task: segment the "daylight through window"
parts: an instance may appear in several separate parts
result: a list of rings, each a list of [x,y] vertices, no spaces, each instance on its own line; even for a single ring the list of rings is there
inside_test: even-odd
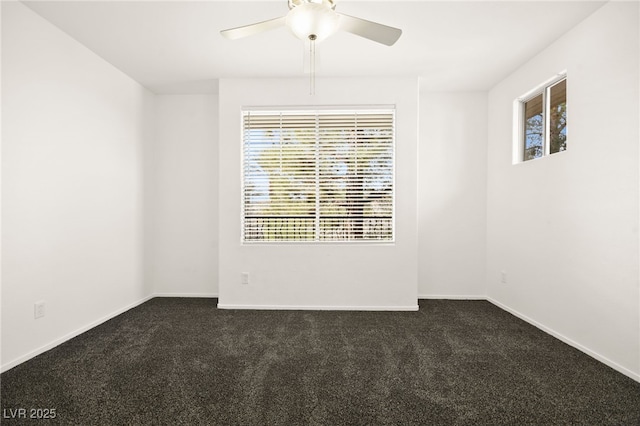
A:
[[[526,161],[566,150],[567,146],[567,104],[566,77],[562,76],[539,89],[520,101],[519,106],[522,116],[520,139],[522,154],[520,161]]]
[[[394,241],[394,109],[374,110],[341,110],[243,111],[243,188],[242,213],[244,242],[289,242]]]

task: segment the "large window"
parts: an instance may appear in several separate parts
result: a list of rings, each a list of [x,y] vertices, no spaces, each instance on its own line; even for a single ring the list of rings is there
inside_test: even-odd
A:
[[[243,163],[242,238],[244,242],[291,242],[394,241],[394,109],[377,109],[372,110],[297,110],[275,111],[249,110],[243,112]]]
[[[562,75],[532,92],[518,101],[519,130],[518,138],[519,150],[518,161],[526,161],[567,150],[567,102],[566,77]]]

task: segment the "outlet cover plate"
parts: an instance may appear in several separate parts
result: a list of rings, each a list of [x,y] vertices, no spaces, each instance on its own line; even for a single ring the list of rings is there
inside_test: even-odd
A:
[[[34,305],[34,316],[36,319],[41,318],[45,316],[45,302],[43,301],[39,301],[41,302],[36,302]]]

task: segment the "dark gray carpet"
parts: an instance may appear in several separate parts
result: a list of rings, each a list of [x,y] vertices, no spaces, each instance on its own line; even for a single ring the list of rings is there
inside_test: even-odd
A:
[[[1,375],[2,424],[146,425],[179,424],[297,425],[458,424],[463,425],[496,424],[595,424],[640,425],[640,384],[626,377],[485,301],[420,301],[420,312],[217,311],[217,300],[155,298]],[[6,416],[17,408],[55,408],[57,417],[54,422],[9,420]]]

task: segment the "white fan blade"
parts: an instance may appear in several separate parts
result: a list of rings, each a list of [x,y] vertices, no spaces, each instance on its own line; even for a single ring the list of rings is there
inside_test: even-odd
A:
[[[220,31],[223,36],[231,40],[237,39],[253,35],[274,29],[280,27],[285,26],[285,21],[286,17],[281,17],[245,26]]]
[[[344,14],[338,14],[341,16],[340,21],[340,29],[388,46],[392,45],[398,40],[402,33],[402,30],[392,27]]]

